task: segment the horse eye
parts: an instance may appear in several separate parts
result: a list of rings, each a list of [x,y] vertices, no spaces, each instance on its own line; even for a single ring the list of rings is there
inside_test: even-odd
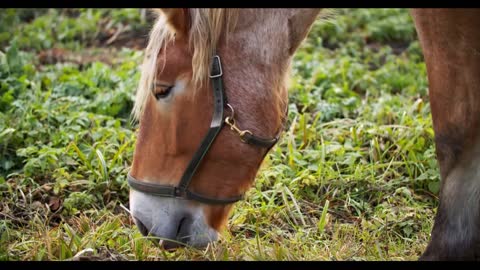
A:
[[[154,95],[157,100],[162,99],[168,97],[171,92],[173,88],[173,86],[169,86],[167,87],[162,90],[158,92],[154,93]]]

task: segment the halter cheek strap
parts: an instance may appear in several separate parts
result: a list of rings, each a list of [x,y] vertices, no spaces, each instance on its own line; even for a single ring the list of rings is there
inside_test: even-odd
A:
[[[236,126],[233,107],[229,104],[226,97],[222,78],[223,72],[219,55],[215,55],[213,58],[210,77],[212,83],[214,102],[214,109],[210,127],[197,150],[194,154],[183,174],[178,186],[161,185],[137,180],[128,173],[127,177],[127,181],[131,188],[141,192],[164,197],[182,198],[208,204],[230,204],[243,199],[243,195],[227,198],[214,198],[196,193],[188,189],[193,177],[202,161],[208,152],[212,144],[226,122],[230,126],[231,130],[236,131],[243,142],[257,146],[267,148],[267,152],[278,140],[279,135],[272,139],[261,138],[253,135],[250,131],[246,130],[242,131]],[[224,113],[226,105],[231,109],[232,115],[228,117],[224,120]]]

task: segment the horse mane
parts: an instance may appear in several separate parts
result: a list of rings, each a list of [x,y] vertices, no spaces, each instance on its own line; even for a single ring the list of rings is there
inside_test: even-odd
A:
[[[188,14],[190,23],[189,36],[189,45],[193,53],[192,64],[193,73],[192,77],[192,81],[197,88],[203,85],[208,77],[210,70],[210,61],[215,52],[217,44],[222,34],[226,35],[234,29],[238,14],[238,9],[206,9],[188,9]],[[139,120],[144,108],[150,92],[150,87],[156,79],[157,69],[157,63],[158,55],[163,47],[163,57],[166,57],[166,45],[175,39],[175,34],[169,26],[165,16],[159,16],[156,21],[149,35],[149,40],[145,52],[145,57],[141,69],[141,76],[132,113],[135,120]]]

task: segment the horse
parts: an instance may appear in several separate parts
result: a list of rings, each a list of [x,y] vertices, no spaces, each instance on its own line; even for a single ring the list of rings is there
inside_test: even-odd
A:
[[[126,175],[130,188],[130,211],[135,224],[144,236],[149,234],[169,240],[162,242],[163,247],[168,249],[186,245],[202,248],[218,239],[218,233],[224,228],[231,208],[251,186],[266,155],[278,140],[284,126],[288,95],[287,90],[288,79],[293,56],[321,13],[322,9],[154,9],[157,19],[151,30],[132,114],[140,124],[130,172]],[[480,9],[412,9],[410,13],[413,19],[426,64],[437,158],[441,180],[439,204],[429,242],[419,260],[467,260],[480,259],[480,169],[477,165],[480,161],[480,34]]]

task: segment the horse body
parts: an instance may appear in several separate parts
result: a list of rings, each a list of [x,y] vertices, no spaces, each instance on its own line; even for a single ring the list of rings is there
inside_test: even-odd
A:
[[[210,60],[216,52],[222,59],[225,89],[228,102],[235,110],[236,121],[260,137],[272,137],[281,127],[287,101],[287,80],[293,54],[307,35],[320,10],[316,9],[290,9],[232,10],[218,9],[202,10],[158,9],[159,19],[152,32],[148,46],[135,108],[140,127],[131,173],[135,178],[146,183],[175,186],[207,131],[213,112],[212,86],[208,80]],[[426,61],[435,137],[442,182],[439,205],[430,243],[421,259],[479,259],[480,250],[480,177],[477,162],[480,158],[479,126],[480,106],[480,34],[477,30],[480,25],[480,10],[435,10],[419,9],[412,12]],[[224,225],[232,204],[212,205],[190,200],[156,196],[132,189],[130,199],[132,215],[141,232],[201,247],[216,239],[216,233]],[[243,143],[233,132],[224,128],[213,142],[193,178],[191,190],[215,198],[223,198],[243,194],[250,186],[268,150]],[[165,241],[165,247],[177,247],[176,243]]]
[[[480,9],[418,9],[411,12],[413,16],[425,59],[428,73],[430,102],[435,134],[436,151],[441,173],[441,180],[440,201],[430,242],[424,255],[423,259],[480,259],[480,166],[480,140],[479,126],[480,114],[480,34],[478,30],[480,26]]]

